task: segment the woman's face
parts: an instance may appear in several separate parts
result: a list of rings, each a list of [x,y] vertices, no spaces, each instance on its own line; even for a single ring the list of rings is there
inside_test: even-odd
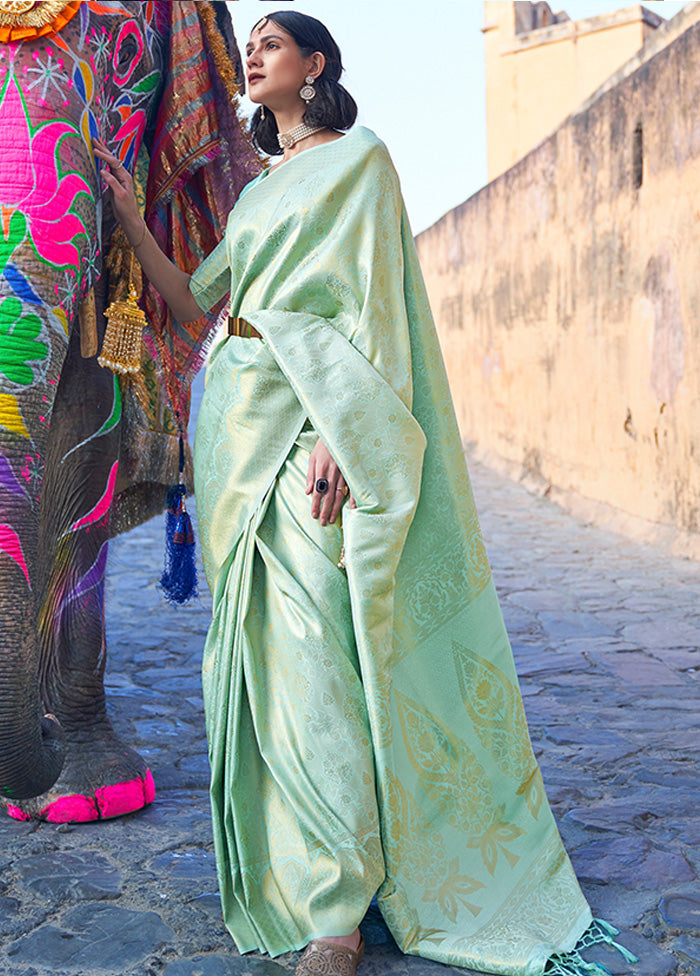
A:
[[[246,67],[249,98],[254,102],[263,104],[272,110],[289,108],[297,104],[304,105],[298,93],[307,75],[318,76],[323,68],[322,55],[317,53],[303,59],[300,50],[295,41],[287,32],[272,20],[264,18],[254,27],[246,48]]]

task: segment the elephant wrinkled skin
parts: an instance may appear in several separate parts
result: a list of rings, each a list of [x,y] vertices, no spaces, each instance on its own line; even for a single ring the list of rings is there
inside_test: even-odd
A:
[[[228,64],[229,95],[206,44],[201,43],[205,11],[241,70],[225,4],[109,1],[33,5],[58,15],[47,31],[10,37],[0,28],[0,504],[0,795],[11,816],[59,821],[91,820],[135,810],[154,799],[153,779],[140,756],[116,736],[107,717],[103,679],[105,658],[104,575],[115,497],[131,488],[120,462],[128,445],[122,403],[127,391],[82,343],[78,310],[91,312],[95,338],[101,342],[108,285],[102,254],[116,224],[108,205],[104,203],[89,137],[99,134],[131,170],[164,128],[164,104],[183,104],[189,93],[173,82],[170,49],[177,25],[181,42],[193,45],[185,69],[210,70],[214,79],[208,93],[221,120],[221,131],[201,159],[188,164],[190,173],[211,169],[217,217],[224,219],[238,188],[255,172],[256,161],[243,138],[230,96],[234,72]],[[194,258],[213,246],[223,230],[214,219],[211,240],[188,224],[187,184],[180,180],[176,213],[185,236],[199,233]],[[163,472],[163,484],[174,474]]]

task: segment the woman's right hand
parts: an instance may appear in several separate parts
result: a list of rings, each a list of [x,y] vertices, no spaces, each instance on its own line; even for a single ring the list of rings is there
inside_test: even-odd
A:
[[[340,514],[342,507],[347,497],[351,508],[356,508],[355,500],[349,493],[344,477],[325,444],[319,438],[310,454],[306,482],[306,495],[312,495],[311,515],[314,519],[318,519],[323,526],[334,522]],[[320,493],[316,487],[319,479],[327,482],[326,492]]]
[[[107,165],[101,169],[102,179],[111,192],[113,209],[116,216],[123,228],[131,245],[137,244],[142,235],[145,224],[139,210],[133,187],[132,177],[118,158],[110,152],[106,145],[99,139],[93,138],[92,143],[95,156]]]

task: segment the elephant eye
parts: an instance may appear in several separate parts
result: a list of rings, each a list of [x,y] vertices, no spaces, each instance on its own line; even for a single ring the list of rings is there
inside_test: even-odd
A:
[[[118,67],[123,68],[130,64],[138,54],[138,45],[135,38],[129,34],[123,41],[119,49],[117,57]]]
[[[112,63],[114,70],[114,83],[122,89],[129,81],[141,62],[145,49],[144,40],[134,21],[128,21],[122,27],[116,42]]]

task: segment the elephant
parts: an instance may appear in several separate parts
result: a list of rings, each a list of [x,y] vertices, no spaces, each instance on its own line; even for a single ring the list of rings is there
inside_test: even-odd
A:
[[[190,272],[222,237],[224,221],[243,185],[260,170],[260,160],[246,137],[235,100],[242,83],[241,62],[225,2],[102,0],[23,2],[0,2],[0,353],[0,796],[11,817],[75,823],[121,815],[150,804],[155,794],[153,778],[142,758],[115,734],[107,714],[103,677],[105,664],[104,581],[109,538],[165,507],[165,486],[178,480],[179,436],[186,427],[189,381],[202,359],[216,316],[191,324],[174,322],[156,294],[146,286],[141,303],[147,315],[140,369],[132,377],[118,376],[97,362],[109,299],[121,295],[138,271],[104,194],[90,139],[97,135],[109,144],[142,189],[146,222],[169,255]]]

